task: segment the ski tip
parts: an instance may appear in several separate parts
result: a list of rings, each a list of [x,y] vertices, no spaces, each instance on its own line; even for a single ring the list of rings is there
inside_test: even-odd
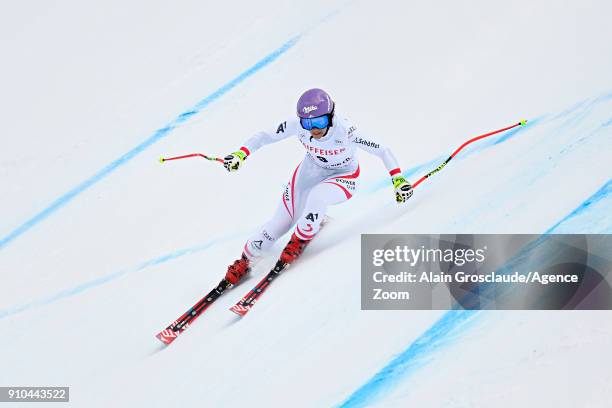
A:
[[[239,304],[235,304],[237,305],[232,306],[229,310],[233,312],[242,318],[249,310],[250,309]]]
[[[527,122],[527,121],[526,119],[522,119],[520,122],[520,123],[522,126],[526,126]]]
[[[165,160],[163,157],[160,157],[159,160],[159,162],[163,164]]]
[[[156,335],[156,338],[160,340],[163,344],[168,345],[172,343],[176,338],[178,336],[174,333],[168,330],[164,330]]]

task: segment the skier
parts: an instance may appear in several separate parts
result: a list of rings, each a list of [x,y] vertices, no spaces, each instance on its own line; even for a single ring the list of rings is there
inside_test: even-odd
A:
[[[413,193],[411,184],[402,176],[396,159],[388,147],[362,133],[347,119],[335,114],[335,105],[330,96],[321,89],[314,88],[303,93],[297,102],[297,117],[281,122],[277,127],[257,133],[246,141],[242,147],[224,158],[224,166],[229,172],[237,171],[248,157],[262,146],[282,140],[290,136],[297,136],[306,150],[306,155],[294,171],[282,194],[281,202],[272,218],[267,222],[245,243],[241,257],[228,267],[225,279],[235,285],[250,271],[252,267],[272,245],[295,224],[295,229],[280,258],[283,263],[290,263],[294,261],[318,232],[328,206],[348,201],[357,189],[360,170],[356,155],[357,147],[381,158],[391,176],[397,203],[405,202]]]

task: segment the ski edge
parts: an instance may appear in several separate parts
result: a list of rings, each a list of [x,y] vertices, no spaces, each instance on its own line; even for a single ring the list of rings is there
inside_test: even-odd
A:
[[[249,291],[243,298],[233,306],[228,309],[243,318],[252,308],[271,283],[274,280],[292,264],[288,263],[281,263],[281,261],[277,261],[275,265],[254,288]]]

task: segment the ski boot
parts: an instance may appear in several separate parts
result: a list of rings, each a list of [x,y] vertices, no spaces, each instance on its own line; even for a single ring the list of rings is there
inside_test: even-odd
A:
[[[287,264],[291,263],[300,256],[310,241],[311,240],[303,240],[297,237],[295,233],[293,233],[290,240],[286,246],[283,250],[280,256],[281,261]]]
[[[240,281],[251,269],[250,265],[250,261],[243,252],[240,259],[236,260],[233,264],[229,266],[225,276],[225,279],[233,285],[237,285]]]

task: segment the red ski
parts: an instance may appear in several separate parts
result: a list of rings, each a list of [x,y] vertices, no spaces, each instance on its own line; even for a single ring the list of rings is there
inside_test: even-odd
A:
[[[242,317],[247,314],[259,298],[275,278],[282,272],[288,268],[291,264],[283,261],[279,259],[269,273],[250,291],[235,305],[230,308],[231,311]],[[328,223],[331,218],[325,215],[320,227],[323,228]]]
[[[245,296],[235,305],[230,308],[231,311],[242,317],[248,312],[274,279],[290,265],[279,260],[271,271]]]
[[[223,294],[226,289],[232,286],[230,282],[223,278],[217,286],[175,321],[155,336],[166,345],[170,344],[182,333],[218,298]]]

